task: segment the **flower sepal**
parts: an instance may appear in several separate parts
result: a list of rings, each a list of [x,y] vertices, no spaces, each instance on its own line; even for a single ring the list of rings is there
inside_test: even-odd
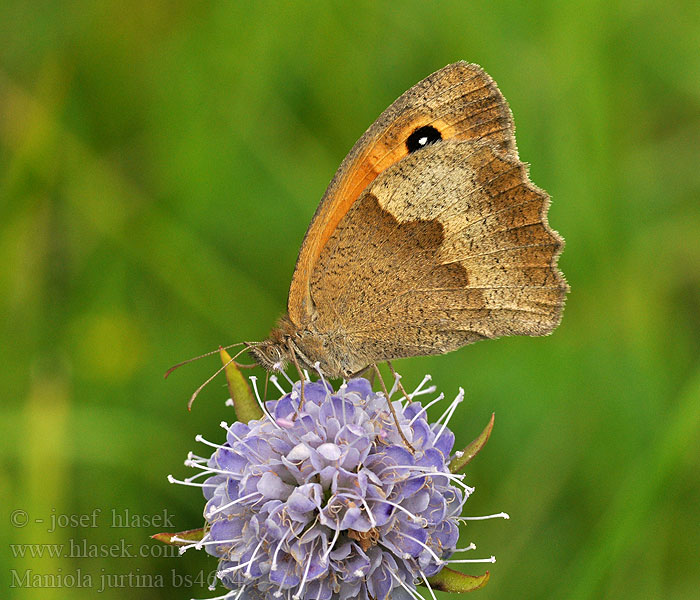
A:
[[[445,566],[440,572],[427,579],[431,587],[436,590],[453,593],[464,593],[477,590],[483,588],[489,580],[490,574],[488,571],[482,575],[478,576],[473,576],[464,574]]]
[[[495,413],[492,413],[490,421],[479,436],[473,440],[470,444],[466,446],[462,452],[458,452],[449,464],[449,468],[452,473],[458,473],[463,470],[470,461],[477,455],[487,442],[489,438],[494,425]]]
[[[222,348],[220,348],[220,356],[225,369],[225,375],[229,392],[233,405],[237,420],[243,423],[247,423],[252,420],[262,418],[263,414],[262,410],[256,401],[250,386],[228,353]]]
[[[207,532],[208,528],[198,528],[175,533],[169,532],[163,532],[152,535],[151,538],[163,543],[174,546],[182,546],[189,545],[193,542],[197,542],[203,539]]]

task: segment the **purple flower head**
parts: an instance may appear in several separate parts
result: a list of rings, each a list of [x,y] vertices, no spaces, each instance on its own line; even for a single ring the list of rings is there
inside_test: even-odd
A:
[[[219,558],[218,577],[231,592],[220,598],[308,600],[409,600],[419,597],[415,587],[440,571],[456,549],[463,503],[472,490],[449,470],[454,436],[444,423],[429,424],[422,404],[411,399],[392,403],[410,447],[402,440],[383,394],[373,392],[367,379],[353,379],[336,390],[323,381],[305,383],[303,408],[299,412],[300,384],[295,382],[293,391],[265,404],[266,414],[262,419],[226,426],[226,443],[217,447],[212,457],[188,461],[210,476],[202,485],[207,503],[203,513],[210,529],[198,545]],[[461,393],[443,416],[448,419],[462,398]]]

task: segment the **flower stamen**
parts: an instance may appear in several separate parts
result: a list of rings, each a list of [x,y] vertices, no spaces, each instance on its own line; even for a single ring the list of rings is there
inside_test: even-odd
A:
[[[215,515],[235,505],[253,497],[258,496],[263,496],[258,492],[253,492],[238,498],[211,511],[204,516],[208,519],[210,519]]]
[[[425,598],[420,594],[418,592],[415,588],[413,589],[409,588],[403,581],[403,580],[396,575],[393,571],[389,571],[392,576],[409,594],[414,600],[425,600]]]
[[[456,564],[479,563],[495,563],[496,561],[495,555],[484,559],[451,559],[444,562],[451,564]]]
[[[277,377],[274,373],[272,374],[271,374],[269,378],[270,382],[274,385],[283,396],[287,393],[281,386]]]
[[[457,521],[470,521],[487,520],[491,519],[500,518],[507,520],[510,519],[509,513],[502,512],[500,513],[482,516],[466,516],[457,517]]]
[[[218,599],[265,598],[272,600],[336,600],[369,597],[373,583],[380,594],[403,595],[410,600],[437,600],[430,576],[449,563],[489,562],[493,559],[462,559],[456,557],[475,548],[473,543],[457,550],[458,524],[468,521],[507,516],[503,513],[481,517],[460,517],[462,506],[474,489],[465,483],[465,475],[449,472],[454,436],[447,427],[465,395],[461,388],[437,422],[428,421],[428,409],[445,398],[443,393],[428,396],[424,406],[413,397],[435,393],[429,375],[409,394],[404,390],[401,378],[390,366],[394,379],[391,389],[374,392],[367,380],[354,379],[334,389],[316,363],[319,379],[312,381],[299,369],[302,381],[290,382],[292,389],[288,393],[273,374],[268,390],[276,389],[283,395],[276,400],[262,401],[255,377],[252,384],[256,400],[264,414],[244,425],[221,423],[226,432],[225,444],[215,444],[198,435],[195,439],[213,453],[209,457],[188,453],[186,463],[196,473],[181,482],[169,475],[170,482],[202,488],[206,499],[204,534],[198,542],[179,540],[181,553],[190,548],[204,549],[220,558],[217,577],[230,591]],[[415,586],[426,584],[429,594],[424,597]]]
[[[422,407],[420,411],[409,421],[408,426],[412,426],[415,421],[423,414],[427,415],[427,411],[431,406],[445,398],[444,393],[440,393],[438,397],[431,401],[426,406]]]
[[[463,401],[465,393],[463,388],[459,388],[459,392],[456,398],[450,405],[443,415],[438,419],[437,423],[439,423],[445,415],[447,415],[444,423],[441,428],[439,432],[433,441],[434,445],[438,441],[447,426],[455,411],[458,405]]]
[[[313,549],[315,545],[315,542],[313,542],[309,554],[309,558],[307,562],[303,577],[301,582],[298,588],[297,593],[292,596],[292,600],[301,600],[301,594],[305,585],[308,574],[313,556]]]

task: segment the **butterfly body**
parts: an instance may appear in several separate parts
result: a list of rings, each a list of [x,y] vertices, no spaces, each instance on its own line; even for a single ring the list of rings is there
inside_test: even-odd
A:
[[[543,335],[551,332],[559,322],[568,286],[555,264],[564,240],[547,225],[548,195],[530,182],[526,166],[518,159],[511,113],[495,83],[479,66],[456,62],[426,78],[397,99],[358,141],[339,168],[313,218],[301,248],[289,293],[288,312],[267,340],[250,348],[254,357],[264,368],[278,368],[289,360],[311,369],[316,364],[329,377],[348,377],[377,362],[412,356],[446,353],[477,340],[508,335]]]

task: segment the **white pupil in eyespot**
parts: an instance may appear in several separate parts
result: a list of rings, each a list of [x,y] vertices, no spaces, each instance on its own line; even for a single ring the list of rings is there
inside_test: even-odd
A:
[[[419,145],[424,146],[426,145],[428,141],[428,137],[426,136],[422,137],[418,140]]]

